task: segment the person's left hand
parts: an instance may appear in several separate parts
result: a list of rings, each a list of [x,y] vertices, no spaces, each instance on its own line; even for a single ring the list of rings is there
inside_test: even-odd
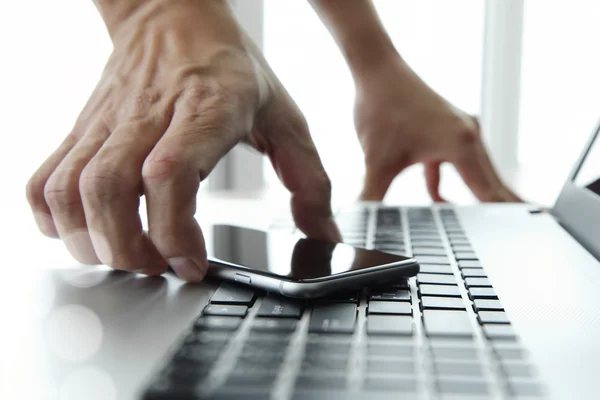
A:
[[[432,199],[437,202],[446,201],[439,195],[440,163],[449,162],[454,165],[470,189],[479,200],[489,202],[518,202],[523,201],[503,183],[489,158],[481,138],[480,126],[477,119],[454,107],[425,84],[399,56],[395,55],[373,66],[369,72],[355,75],[356,88],[355,123],[358,135],[365,154],[366,174],[361,200],[381,201],[395,177],[412,164],[423,163],[425,167],[425,176],[429,193]]]

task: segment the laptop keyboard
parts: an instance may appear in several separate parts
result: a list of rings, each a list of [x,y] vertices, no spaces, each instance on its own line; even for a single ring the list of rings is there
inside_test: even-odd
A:
[[[420,262],[420,272],[416,277],[387,286],[346,293],[312,301],[298,301],[222,282],[195,323],[147,388],[143,399],[269,399],[438,398],[442,399],[485,398],[541,398],[543,389],[537,380],[536,371],[520,341],[460,223],[452,209],[364,207],[340,213],[336,218],[345,242],[355,246],[414,256]],[[274,225],[274,229],[293,229],[284,222]]]

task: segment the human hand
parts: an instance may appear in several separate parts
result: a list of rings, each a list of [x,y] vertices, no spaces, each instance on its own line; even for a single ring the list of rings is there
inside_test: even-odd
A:
[[[446,201],[439,195],[440,165],[444,162],[452,163],[470,189],[479,200],[489,202],[520,202],[520,198],[505,185],[492,165],[481,138],[480,126],[477,119],[454,107],[430,88],[395,54],[383,62],[372,65],[367,73],[355,74],[356,89],[355,122],[358,135],[365,154],[366,176],[361,198],[365,200],[382,200],[394,178],[410,165],[423,162],[428,191],[432,199],[437,202]]]
[[[339,240],[339,233],[331,217],[330,200],[330,183],[320,161],[303,116],[257,50],[235,22],[225,1],[133,0],[120,2],[96,0],[113,41],[114,49],[97,86],[66,139],[31,178],[27,186],[27,196],[40,230],[48,236],[61,238],[72,255],[83,264],[103,263],[116,269],[134,271],[151,275],[163,273],[170,264],[180,277],[188,281],[200,281],[208,268],[202,230],[195,219],[197,190],[201,181],[206,178],[220,158],[239,142],[244,142],[269,156],[278,175],[291,193],[292,214],[298,227],[307,235],[330,240]],[[141,194],[146,195],[149,232],[143,232],[138,209]]]

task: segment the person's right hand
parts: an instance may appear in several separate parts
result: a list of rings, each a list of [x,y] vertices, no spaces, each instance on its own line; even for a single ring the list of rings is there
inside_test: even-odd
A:
[[[68,136],[32,177],[27,186],[27,196],[40,230],[48,236],[61,238],[72,255],[83,264],[103,263],[116,269],[136,271],[151,275],[163,273],[170,264],[180,277],[188,281],[200,281],[208,267],[202,232],[195,218],[197,190],[220,158],[239,142],[246,142],[269,156],[277,173],[292,195],[291,206],[296,224],[306,235],[331,240],[339,240],[339,233],[331,217],[330,184],[311,138],[304,118],[260,54],[235,22],[225,1],[137,0],[118,2],[97,0],[113,41],[114,51],[96,88]],[[147,197],[149,233],[143,232],[138,209],[141,194]]]

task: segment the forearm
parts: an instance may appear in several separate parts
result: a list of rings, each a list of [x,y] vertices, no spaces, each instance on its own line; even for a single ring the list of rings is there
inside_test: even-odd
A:
[[[355,78],[367,72],[387,58],[398,56],[392,42],[382,24],[371,0],[308,0],[311,4],[336,41],[344,56]]]

